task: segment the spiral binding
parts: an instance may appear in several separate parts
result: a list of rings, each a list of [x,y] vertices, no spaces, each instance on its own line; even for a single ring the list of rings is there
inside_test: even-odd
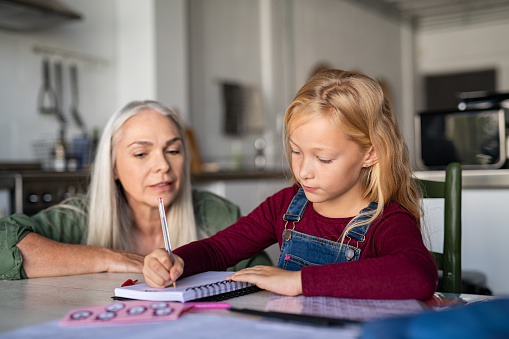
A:
[[[186,289],[186,291],[193,291],[194,295],[193,300],[198,301],[220,301],[248,294],[257,292],[261,290],[260,288],[253,284],[244,282],[224,281],[220,281],[211,284],[201,285],[197,286]]]

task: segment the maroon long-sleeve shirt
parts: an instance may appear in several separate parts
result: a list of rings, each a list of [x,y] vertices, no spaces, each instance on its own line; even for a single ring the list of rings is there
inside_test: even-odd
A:
[[[395,202],[391,202],[385,206],[383,214],[372,223],[366,234],[366,241],[358,244],[361,251],[360,260],[317,266],[304,267],[301,271],[303,296],[325,296],[374,299],[429,299],[436,290],[438,279],[436,264],[423,243],[421,234],[412,215]],[[209,270],[224,270],[242,260],[250,257],[276,242],[281,246],[285,223],[283,216],[297,190],[297,185],[284,189],[270,197],[247,216],[241,218],[233,225],[211,237],[175,249],[175,253],[182,257],[185,263],[185,276]],[[296,223],[296,231],[331,240],[336,241],[351,218],[327,218],[317,213],[309,202],[300,222]]]

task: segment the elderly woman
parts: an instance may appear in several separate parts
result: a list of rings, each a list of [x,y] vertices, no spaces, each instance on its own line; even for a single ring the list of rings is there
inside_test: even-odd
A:
[[[198,192],[191,189],[188,152],[181,118],[171,110],[154,101],[136,101],[128,104],[109,119],[98,146],[87,196],[74,197],[31,216],[17,214],[0,219],[0,279],[16,279],[104,272],[142,272],[144,256],[165,245],[158,208],[158,198],[162,197],[166,209],[171,245],[175,248],[195,240],[213,235],[236,221],[240,216],[239,208],[228,201],[209,192]],[[258,264],[272,264],[264,251],[230,269],[235,270]]]

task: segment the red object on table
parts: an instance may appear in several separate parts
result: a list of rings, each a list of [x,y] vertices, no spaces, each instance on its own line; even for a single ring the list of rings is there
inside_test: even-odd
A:
[[[132,279],[127,279],[121,286],[121,287],[133,285],[139,280],[135,280],[133,281]]]

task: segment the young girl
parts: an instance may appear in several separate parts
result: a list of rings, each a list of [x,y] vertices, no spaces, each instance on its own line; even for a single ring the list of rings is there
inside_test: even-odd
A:
[[[213,237],[183,246],[174,250],[176,259],[173,266],[166,251],[160,248],[145,257],[143,272],[147,283],[154,287],[167,287],[180,276],[186,276],[209,270],[221,270],[264,249],[277,241],[282,249],[277,267],[257,266],[241,270],[231,275],[229,279],[253,283],[264,289],[284,295],[327,296],[354,298],[392,299],[401,298],[427,299],[435,293],[438,277],[435,262],[423,243],[420,230],[420,207],[418,190],[412,179],[408,153],[395,117],[378,83],[363,74],[338,70],[327,70],[314,75],[299,91],[285,114],[284,141],[288,161],[295,184],[270,197],[247,216]]]

